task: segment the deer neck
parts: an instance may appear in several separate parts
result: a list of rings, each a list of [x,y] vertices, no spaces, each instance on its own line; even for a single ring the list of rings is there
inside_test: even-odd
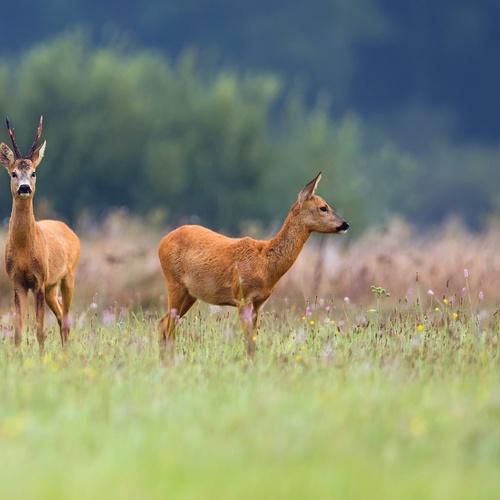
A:
[[[32,199],[25,200],[15,199],[13,201],[12,211],[9,226],[9,238],[15,249],[20,249],[32,246],[35,236],[35,222]]]
[[[268,241],[268,247],[267,252],[269,267],[277,281],[289,270],[298,257],[304,245],[311,233],[301,222],[294,212],[294,205],[288,215],[282,227],[276,236]]]

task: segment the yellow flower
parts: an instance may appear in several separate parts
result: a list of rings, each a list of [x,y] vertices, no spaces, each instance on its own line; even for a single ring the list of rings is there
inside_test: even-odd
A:
[[[435,309],[436,312],[439,312],[440,310],[437,306]]]
[[[25,418],[21,415],[9,418],[3,421],[1,429],[3,435],[8,438],[15,438],[23,433],[26,426],[25,423]]]
[[[306,316],[304,316],[303,315],[302,320],[306,320]]]
[[[448,299],[444,298],[446,299],[443,299],[443,302],[446,306],[449,302]]]
[[[422,331],[423,329],[423,327],[420,323],[417,327],[418,332],[419,331]]]
[[[295,361],[300,361],[301,360],[301,356],[300,355],[296,355],[295,359],[297,360]]]
[[[334,324],[335,322],[335,320],[331,320],[331,324]]]
[[[456,319],[458,318],[458,313],[456,312],[453,313],[453,318]]]
[[[67,351],[61,351],[57,357],[58,361],[59,361],[63,364],[69,359],[69,355],[68,355]]]
[[[425,431],[426,429],[425,422],[421,417],[417,416],[412,418],[412,419],[409,423],[409,432],[412,436],[416,437],[422,435]]]
[[[310,323],[310,325],[314,325],[315,324],[314,320],[311,320]]]
[[[43,359],[43,363],[46,364],[50,364],[52,360],[51,355],[49,354],[44,354]]]
[[[301,348],[303,350],[307,350],[307,346],[306,345],[302,345]]]
[[[33,358],[27,358],[24,362],[23,364],[25,368],[30,368],[34,366],[35,364],[35,362]]]
[[[83,371],[84,371],[84,373],[89,379],[93,379],[96,375],[96,371],[93,368],[89,367],[85,367]]]

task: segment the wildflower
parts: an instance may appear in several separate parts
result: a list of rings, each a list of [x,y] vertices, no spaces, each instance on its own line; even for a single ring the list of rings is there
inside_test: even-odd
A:
[[[22,434],[26,428],[26,424],[25,419],[22,415],[18,415],[10,418],[5,419],[2,424],[1,431],[4,436],[8,438],[14,438]]]
[[[420,323],[417,327],[418,332],[419,331],[422,331],[423,329],[423,327]]]
[[[368,309],[367,312],[370,313],[376,313],[377,311],[376,309],[370,308],[372,309]]]
[[[295,359],[297,360],[295,361],[300,361],[301,360],[301,356],[300,355],[296,355]]]
[[[84,373],[89,379],[93,379],[95,377],[96,373],[96,371],[90,367],[85,367],[83,371],[84,371]]]
[[[427,293],[429,296],[434,296],[434,293],[430,288]]]
[[[311,320],[309,323],[311,326],[315,324],[314,320]]]
[[[469,276],[468,270],[466,269],[464,269],[464,277],[467,279]]]
[[[104,310],[102,313],[102,323],[106,326],[112,326],[117,323],[116,322],[116,316],[114,312],[110,309],[108,310]]]
[[[467,291],[466,287],[463,287],[462,290],[462,295],[465,295]]]
[[[25,368],[30,368],[34,366],[35,364],[35,362],[33,358],[27,358],[24,362],[23,364]]]
[[[325,309],[325,310],[327,313],[330,312],[331,309],[330,306],[326,306]]]
[[[480,291],[479,294],[479,301],[483,301],[484,297],[483,291]]]
[[[305,314],[306,316],[310,316],[312,315],[312,311],[310,307],[308,305],[306,308]]]
[[[241,320],[245,323],[250,323],[252,320],[253,313],[251,304],[248,304],[241,308],[239,314]],[[178,314],[177,316],[176,314],[175,320],[175,324],[177,324],[179,320],[180,319]],[[177,310],[176,313],[177,314]]]
[[[458,313],[456,312],[453,313],[453,318],[456,319],[458,318]]]
[[[306,316],[304,316],[303,315],[302,320],[306,320]]]
[[[444,298],[443,301],[443,302],[446,306],[449,302],[448,299]]]
[[[439,307],[435,307],[435,311],[438,312],[440,311]]]
[[[46,364],[50,364],[52,360],[50,354],[44,354],[43,359],[43,363]]]
[[[307,350],[307,346],[306,345],[302,345],[301,348],[301,350]]]
[[[350,300],[349,297],[345,296],[347,297],[343,297],[345,298],[343,299],[345,304],[348,305],[350,304]]]
[[[255,334],[252,338],[252,341],[256,342],[255,341],[257,340],[257,336]]]
[[[413,417],[409,423],[409,432],[412,436],[416,437],[422,435],[425,431],[426,429],[425,422],[421,417],[417,416]]]

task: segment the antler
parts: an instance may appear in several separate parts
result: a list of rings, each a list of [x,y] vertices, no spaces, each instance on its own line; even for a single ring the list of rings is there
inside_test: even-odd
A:
[[[42,132],[42,128],[43,116],[41,116],[35,139],[27,156],[26,157],[27,159],[31,159],[33,154],[34,153],[36,148]]]
[[[6,117],[6,122],[8,130],[15,152],[16,158],[18,159],[22,158],[22,156],[15,140],[14,134],[14,130],[10,128],[10,125],[8,117]]]

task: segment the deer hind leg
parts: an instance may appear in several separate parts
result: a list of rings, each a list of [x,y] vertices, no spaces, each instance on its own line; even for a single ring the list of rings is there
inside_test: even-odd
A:
[[[61,304],[58,297],[58,286],[51,286],[46,289],[45,296],[45,300],[47,304],[50,309],[54,314],[56,316],[61,334],[61,341],[63,337],[62,333],[63,313]]]
[[[169,291],[168,300],[168,308],[166,314],[159,320],[159,336],[160,358],[163,360],[168,352],[169,357],[172,357],[175,344],[175,326],[180,318],[186,314],[196,301],[197,299],[189,294],[188,290],[184,288],[180,290],[176,290],[177,293],[173,293]]]
[[[15,287],[14,293],[15,313],[16,313],[14,325],[14,342],[16,347],[20,346],[22,339],[22,335],[26,311],[27,297],[27,290],[23,288],[19,288]]]

